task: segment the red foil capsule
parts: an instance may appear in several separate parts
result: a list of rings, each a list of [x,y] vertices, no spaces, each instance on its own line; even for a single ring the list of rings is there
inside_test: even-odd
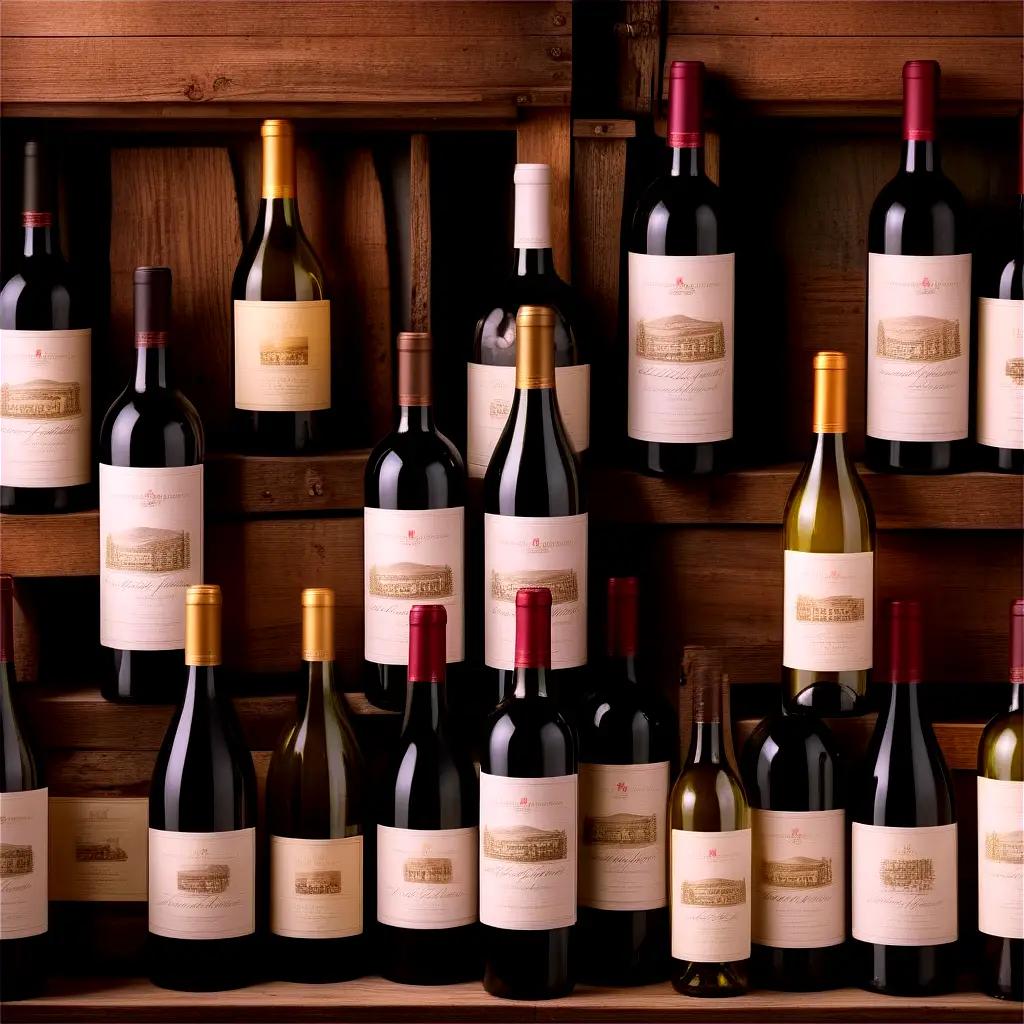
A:
[[[1010,639],[1010,683],[1024,683],[1024,599],[1016,599],[1011,606]]]
[[[551,613],[552,601],[550,589],[533,587],[520,589],[516,596],[516,620],[515,667],[536,668],[551,668]]]
[[[670,67],[668,121],[667,138],[668,146],[674,148],[695,148],[703,146],[704,140],[702,117],[704,64],[699,61],[673,61]]]
[[[4,573],[0,578],[0,662],[12,662],[14,658],[13,613],[13,577]]]
[[[889,670],[889,683],[916,683],[921,681],[923,654],[921,603],[916,600],[895,600],[888,603],[889,641],[890,647]]]
[[[409,654],[407,678],[409,682],[444,683],[446,670],[446,630],[447,616],[445,608],[440,605],[414,605],[410,611],[409,624]]]
[[[940,69],[939,63],[932,60],[912,60],[905,64],[903,70],[904,102],[903,125],[903,140],[933,140],[935,136],[935,117]]]
[[[608,580],[607,589],[607,654],[612,657],[624,657],[636,655],[637,650],[638,610],[638,581],[636,577],[613,577]]]

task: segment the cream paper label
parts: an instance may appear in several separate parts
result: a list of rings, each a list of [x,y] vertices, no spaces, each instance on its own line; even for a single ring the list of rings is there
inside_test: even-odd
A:
[[[781,948],[817,948],[842,944],[846,937],[845,902],[845,812],[840,810],[798,812],[752,810],[753,872],[752,941],[760,945]]]
[[[47,852],[48,830],[48,789],[41,788],[27,791],[0,793],[0,827],[2,838],[0,845],[0,940],[30,937],[46,933],[48,926]]]
[[[671,910],[672,958],[687,961],[709,963],[727,963],[749,958],[751,945],[750,875],[751,871],[751,832],[749,828],[735,831],[707,832],[672,829],[671,870]]]
[[[667,810],[669,790],[669,765],[668,761],[648,764],[616,765],[581,763],[579,770],[581,821],[579,880],[579,904],[603,910],[624,911],[653,909],[667,906]]]
[[[243,410],[292,412],[328,409],[331,404],[330,300],[290,301],[260,301],[234,300],[234,361],[235,407]]]
[[[49,806],[50,822],[49,867],[50,898],[59,901],[141,902],[147,900],[148,832],[148,800],[144,798],[97,798],[51,797]]]
[[[979,930],[987,934],[1015,939],[1024,939],[1024,782],[996,780],[978,777],[978,880]]]
[[[572,775],[547,778],[513,778],[480,773],[480,920],[484,925],[511,930],[536,930],[568,927],[576,923],[577,895],[577,846],[578,776]]]
[[[270,855],[271,860],[270,929],[273,934],[295,938],[341,938],[361,934],[363,930],[363,835],[344,838],[313,840],[271,836]]]
[[[867,434],[877,438],[912,441],[951,441],[968,436],[970,337],[971,258],[970,254],[928,257],[868,253]]]
[[[118,467],[100,464],[100,643],[106,647],[125,650],[156,650],[183,649],[185,637],[185,592],[188,586],[203,582],[203,465],[168,468]]]
[[[702,443],[728,439],[733,435],[734,297],[734,254],[683,257],[629,253],[628,435],[644,441],[668,443]]]
[[[448,929],[472,924],[477,921],[479,833],[476,827],[441,830],[421,830],[396,828],[378,825],[377,880],[377,921],[393,927],[412,929]]]
[[[933,945],[951,943],[957,940],[957,826],[953,824],[933,827],[907,828],[866,825],[855,821],[852,826],[852,935],[860,941],[882,945],[905,946]]]
[[[441,604],[447,609],[446,654],[448,663],[461,662],[464,657],[464,511],[462,507],[425,510],[392,510],[366,507],[364,513],[364,651],[366,661],[392,665],[407,665],[409,650],[409,612],[414,604]]]
[[[485,599],[485,664],[491,668],[512,669],[514,665],[517,591],[522,588],[541,587],[549,589],[552,597],[551,652],[551,669],[571,668],[587,664],[587,513],[563,517],[516,517],[486,513],[485,519],[484,583]]]
[[[977,439],[980,444],[994,447],[1024,449],[1024,300],[984,298],[978,299],[978,366]]]
[[[55,331],[0,330],[0,482],[6,487],[63,487],[87,484],[91,478],[91,333],[90,329]]]

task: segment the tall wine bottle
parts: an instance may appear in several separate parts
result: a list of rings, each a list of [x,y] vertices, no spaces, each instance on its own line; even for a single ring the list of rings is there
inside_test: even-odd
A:
[[[702,113],[704,64],[696,61],[673,61],[670,70],[667,144],[672,159],[667,173],[655,180],[640,197],[629,234],[628,430],[635,464],[646,472],[676,475],[707,474],[724,468],[733,434],[734,308],[734,252],[719,188],[705,174]]]
[[[978,761],[978,924],[983,940],[981,975],[982,986],[991,996],[1024,1001],[1024,869],[1021,857],[1021,841],[1024,830],[1024,666],[1024,599],[1017,599],[1010,608],[1010,679],[1012,690],[1008,709],[995,716],[985,727],[979,744]]]
[[[215,676],[221,661],[221,591],[216,585],[191,585],[185,593],[187,685],[158,753],[150,790],[149,819],[149,974],[156,986],[191,991],[211,991],[238,987],[252,981],[257,945],[255,930],[255,836],[257,817],[257,794],[254,767],[232,703]]]
[[[640,984],[668,976],[669,918],[667,891],[667,808],[672,769],[677,763],[678,742],[674,714],[645,678],[638,657],[638,583],[634,576],[607,580],[606,659],[593,671],[594,687],[579,708],[581,834],[579,857],[579,962],[581,979],[600,984]]]
[[[51,156],[37,140],[25,143],[22,215],[24,238],[18,270],[0,290],[0,511],[7,513],[65,513],[92,505],[91,334],[81,299],[62,256],[57,225],[57,197]]]
[[[967,236],[966,209],[959,191],[942,173],[935,127],[940,65],[933,60],[909,60],[904,66],[903,150],[899,172],[881,191],[872,206],[868,227],[867,356],[867,421],[866,462],[876,471],[920,473],[947,472],[963,468],[969,452],[968,427],[971,327],[971,254]]]
[[[784,561],[783,656],[784,701],[789,710],[811,709],[824,717],[862,712],[873,655],[874,566],[875,524],[870,500],[847,449],[847,357],[841,352],[819,352],[814,358],[814,448],[792,488],[785,511],[783,529]]]
[[[0,574],[0,819],[3,823],[4,874],[0,899],[0,1000],[22,999],[39,994],[45,986],[47,963],[48,897],[48,794],[42,764],[25,729],[14,695],[15,684],[13,618],[13,577]]]
[[[385,791],[377,828],[377,918],[380,936],[380,967],[385,978],[408,984],[443,984],[480,978],[478,916],[479,786],[473,761],[459,746],[449,724],[445,691],[446,659],[446,611],[442,605],[414,605],[409,616],[409,684],[398,752]]]
[[[326,446],[326,417],[331,405],[331,345],[330,308],[323,269],[303,230],[297,205],[294,130],[289,120],[264,120],[261,129],[263,148],[262,196],[253,234],[243,252],[233,277],[234,400],[238,443],[243,449],[264,454],[295,455]]]
[[[364,683],[368,700],[380,707],[396,711],[405,706],[406,669],[409,652],[409,608],[414,600],[434,600],[445,606],[447,619],[446,654],[453,664],[464,660],[464,603],[465,583],[464,542],[465,468],[457,449],[435,426],[432,398],[430,334],[403,332],[397,338],[398,376],[398,412],[396,426],[372,451],[365,470],[364,545]]]
[[[272,756],[267,781],[266,809],[270,846],[270,946],[272,969],[283,979],[302,981],[330,981],[353,977],[365,971],[364,909],[365,765],[335,679],[334,592],[326,588],[309,588],[302,592],[302,654],[308,682],[299,699],[296,717],[285,729]]]
[[[203,578],[203,429],[194,406],[173,385],[168,366],[168,343],[171,325],[171,270],[165,267],[140,267],[134,273],[136,375],[106,413],[100,432],[100,643],[111,650],[112,668],[100,687],[107,700],[174,703],[181,695],[184,675],[185,617],[184,589]]]
[[[957,963],[957,828],[950,776],[932,728],[919,703],[919,683],[922,677],[922,616],[918,601],[890,601],[887,611],[890,653],[887,691],[878,720],[850,794],[850,815],[852,823],[852,927],[857,978],[864,987],[888,994],[921,995],[946,991],[954,985]]]
[[[480,769],[480,915],[485,966],[484,987],[493,995],[518,999],[546,999],[568,994],[573,989],[575,976],[571,942],[577,915],[577,832],[578,784],[576,744],[571,728],[549,693],[548,680],[551,662],[552,594],[545,588],[521,588],[516,595],[515,677],[513,686],[486,722]]]
[[[555,311],[547,307],[523,306],[517,315],[516,386],[509,418],[487,469],[484,487],[484,568],[485,664],[496,671],[495,699],[501,701],[512,681],[517,623],[515,605],[517,590],[537,580],[549,585],[556,611],[552,627],[552,650],[546,680],[560,698],[572,689],[572,670],[587,664],[587,524],[577,465],[563,422],[555,387],[554,346]]]
[[[687,760],[671,792],[669,812],[671,831],[670,866],[671,948],[671,981],[676,990],[687,995],[717,997],[742,994],[747,990],[751,941],[751,816],[743,788],[728,748],[729,721],[722,704],[723,685],[727,682],[719,653],[700,647],[687,647],[684,659],[684,670],[692,701],[692,726]]]

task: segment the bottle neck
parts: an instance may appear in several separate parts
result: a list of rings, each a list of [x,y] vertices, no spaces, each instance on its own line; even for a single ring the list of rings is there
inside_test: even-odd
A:
[[[517,699],[528,699],[538,697],[544,698],[549,696],[547,675],[550,670],[542,667],[534,667],[518,666],[515,668],[514,685],[512,691],[513,697]]]
[[[215,671],[217,666],[202,666],[190,665],[188,669],[188,679],[185,694],[183,709],[183,715],[190,716],[217,703],[220,699],[216,684]]]
[[[334,661],[307,661],[307,688],[300,695],[298,714],[300,721],[308,721],[311,717],[324,718],[335,700]]]
[[[923,718],[919,701],[919,683],[887,683],[889,691],[888,703],[885,715],[888,728],[913,732],[930,727]]]
[[[513,250],[513,265],[512,270],[513,276],[522,277],[556,277],[552,247],[540,248],[518,247]]]
[[[49,218],[49,215],[45,215],[47,219],[45,225],[34,221],[40,215],[32,214],[25,214],[22,219],[27,221],[31,215],[33,221],[24,225],[23,256],[30,258],[60,258],[60,251],[56,226]]]
[[[639,686],[636,657],[635,653],[609,653],[606,658],[608,669],[608,674],[610,678],[628,686]]]
[[[141,392],[167,388],[167,364],[166,343],[152,345],[148,344],[136,344],[136,355],[135,392]]]
[[[720,720],[699,721],[695,720],[692,725],[688,760],[690,764],[721,764],[724,759],[724,739],[723,726]]]
[[[671,164],[670,175],[674,177],[682,177],[699,178],[705,176],[705,152],[703,146],[694,146],[690,147],[671,147]]]
[[[814,462],[821,465],[828,463],[846,464],[849,459],[846,442],[846,433],[818,432],[815,436],[815,448],[813,458]]]
[[[1024,701],[1021,700],[1024,695],[1024,683],[1018,682],[1011,683],[1011,696],[1008,710],[1012,712],[1019,711],[1024,707]]]
[[[297,199],[293,196],[272,198],[264,196],[261,200],[257,221],[262,225],[264,238],[270,234],[271,230],[297,232],[301,230],[300,220]]]
[[[905,173],[932,173],[940,170],[939,148],[936,140],[914,140],[904,139],[902,147],[901,170]]]
[[[429,405],[415,405],[411,406],[399,405],[396,432],[401,433],[411,433],[415,432],[428,433],[434,432],[435,428],[433,411],[433,407]]]
[[[403,735],[413,732],[427,732],[440,733],[447,721],[447,706],[445,684],[420,680],[407,682],[406,704],[402,730]]]

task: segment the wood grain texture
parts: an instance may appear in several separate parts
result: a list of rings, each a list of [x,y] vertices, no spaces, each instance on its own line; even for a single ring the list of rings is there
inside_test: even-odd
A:
[[[77,576],[97,575],[99,570],[99,546],[98,511],[64,515],[42,516],[17,516],[0,514],[0,571],[18,577]]]
[[[410,140],[409,208],[410,228],[410,329],[414,331],[431,331],[430,309],[431,285],[431,187],[429,137],[423,134],[414,134]]]
[[[618,53],[617,70],[619,106],[626,112],[644,115],[652,112],[655,97],[659,94],[659,59],[662,30],[662,12],[659,0],[626,0],[622,14],[623,19],[617,26]]]
[[[572,135],[574,140],[589,139],[628,139],[636,136],[636,120],[630,119],[574,118],[572,122]]]
[[[550,164],[552,174],[551,191],[551,213],[552,245],[557,273],[568,282],[571,276],[570,223],[570,189],[571,133],[572,123],[568,110],[544,110],[525,114],[517,129],[517,161]]]

